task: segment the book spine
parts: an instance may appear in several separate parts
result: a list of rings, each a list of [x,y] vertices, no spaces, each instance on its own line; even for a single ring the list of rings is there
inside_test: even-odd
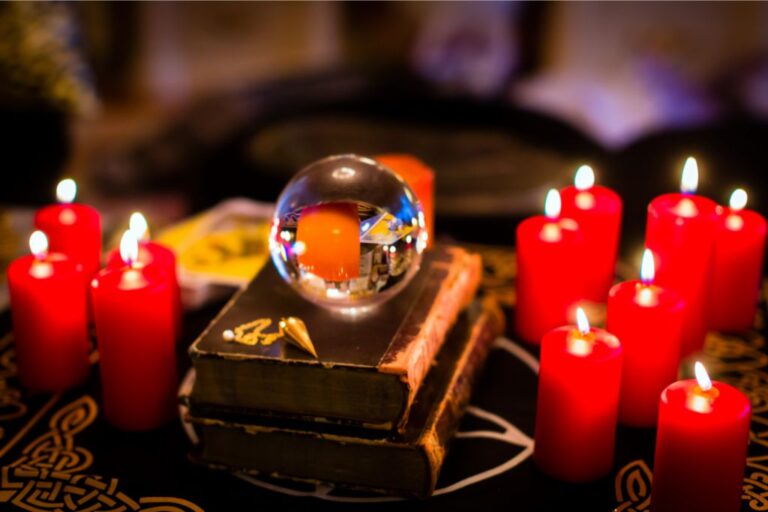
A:
[[[495,298],[485,297],[483,301],[481,317],[472,329],[470,339],[478,341],[474,350],[466,349],[457,364],[463,370],[454,375],[448,387],[448,395],[442,402],[439,410],[434,413],[439,419],[432,429],[426,432],[420,445],[431,471],[428,488],[424,494],[430,496],[435,488],[441,467],[446,455],[449,442],[456,432],[468,405],[474,387],[496,338],[504,332],[505,324],[504,315]],[[469,343],[467,347],[472,347],[474,343]]]

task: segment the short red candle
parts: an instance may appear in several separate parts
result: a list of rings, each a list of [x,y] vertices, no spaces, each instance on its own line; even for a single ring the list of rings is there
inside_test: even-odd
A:
[[[174,338],[173,293],[169,280],[163,269],[156,265],[143,266],[135,264],[139,244],[130,232],[125,232],[121,249],[126,265],[118,269],[104,269],[94,280],[91,287],[100,360],[104,412],[107,420],[117,427],[128,430],[148,430],[164,425],[175,413],[177,375]]]
[[[51,251],[63,253],[76,262],[82,264],[86,276],[90,278],[99,271],[101,259],[101,219],[98,211],[87,205],[73,203],[76,192],[76,186],[73,180],[63,180],[57,188],[57,194],[60,204],[51,205],[38,210],[35,215],[34,222],[36,229],[43,231],[48,237]]]
[[[161,244],[149,240],[146,219],[138,212],[131,215],[130,229],[139,241],[139,250],[136,265],[144,266],[157,265],[164,271],[169,280],[170,285],[173,291],[174,301],[174,313],[175,333],[174,338],[178,340],[181,332],[181,316],[182,310],[180,289],[177,276],[176,256],[172,250]],[[113,250],[108,254],[106,268],[111,269],[118,269],[126,266],[118,250]]]
[[[696,189],[697,173],[695,160],[690,157],[686,163],[683,176],[685,194],[666,194],[653,199],[648,209],[646,244],[656,257],[658,265],[655,282],[660,286],[676,291],[684,301],[684,317],[682,347],[682,357],[687,356],[702,349],[708,328],[707,317],[707,296],[709,292],[713,260],[716,216],[716,204],[709,199],[691,194]]]
[[[517,332],[522,339],[531,343],[539,343],[543,335],[552,329],[569,323],[576,306],[583,297],[583,264],[584,241],[577,224],[574,220],[560,217],[559,193],[553,189],[547,196],[546,215],[530,217],[518,225],[516,236],[517,279],[516,288],[517,297],[515,311]]]
[[[590,166],[581,166],[575,175],[575,184],[561,190],[562,202],[562,216],[576,220],[589,250],[589,263],[583,270],[585,282],[584,298],[596,302],[605,302],[610,288],[614,280],[623,206],[621,199],[614,191],[606,187],[594,185],[594,174]]]
[[[87,377],[90,365],[89,359],[90,345],[88,337],[87,308],[87,282],[80,265],[60,253],[48,253],[45,235],[38,231],[29,239],[33,255],[22,257],[12,262],[7,271],[13,328],[16,350],[18,376],[25,387],[35,390],[54,392],[62,391],[82,383]]]
[[[753,327],[759,298],[766,238],[766,219],[756,212],[744,209],[747,198],[745,191],[739,189],[732,195],[730,207],[719,207],[715,244],[712,284],[708,304],[708,316],[711,329],[729,332],[745,332]]]
[[[397,173],[409,186],[420,201],[425,218],[425,224],[428,232],[427,247],[431,247],[434,234],[434,171],[420,160],[408,154],[386,154],[374,157],[383,165]]]
[[[621,370],[622,348],[616,337],[602,329],[589,328],[588,324],[578,328],[570,326],[558,328],[546,334],[542,340],[535,435],[534,460],[542,471],[558,479],[571,482],[584,482],[596,480],[608,473],[613,463]],[[579,309],[579,316],[583,318],[583,311]]]
[[[735,512],[741,509],[741,498],[749,435],[751,407],[748,398],[735,388],[720,382],[711,383],[711,388],[707,389],[708,377],[698,377],[703,367],[697,362],[697,379],[677,381],[663,391],[660,401],[651,500],[651,511],[658,512],[694,511],[699,512]]]
[[[666,387],[677,379],[681,351],[680,347],[683,317],[683,302],[677,293],[653,285],[653,255],[649,250],[644,254],[640,280],[624,282],[616,285],[610,291],[607,306],[607,330],[620,338],[623,349],[623,359],[619,411],[619,423],[637,427],[652,427],[656,425],[658,414],[659,396]]]

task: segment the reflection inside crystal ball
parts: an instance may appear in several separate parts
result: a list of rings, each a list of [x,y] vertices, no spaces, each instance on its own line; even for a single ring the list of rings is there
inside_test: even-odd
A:
[[[338,155],[317,161],[302,169],[287,185],[278,199],[270,236],[270,249],[273,262],[283,279],[305,298],[313,303],[347,313],[357,313],[370,309],[391,298],[404,288],[418,270],[427,239],[424,217],[420,204],[412,191],[399,176],[370,158],[354,155]]]

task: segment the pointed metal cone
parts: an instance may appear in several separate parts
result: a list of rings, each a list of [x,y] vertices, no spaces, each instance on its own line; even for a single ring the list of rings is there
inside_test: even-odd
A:
[[[293,344],[314,356],[317,360],[318,356],[308,332],[308,330],[304,322],[297,317],[289,317],[280,319],[280,327],[284,334],[288,339]]]

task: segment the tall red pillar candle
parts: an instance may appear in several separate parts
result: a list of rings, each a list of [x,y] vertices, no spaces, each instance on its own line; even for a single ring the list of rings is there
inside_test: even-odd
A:
[[[118,269],[105,269],[94,279],[91,286],[100,361],[104,413],[107,420],[116,427],[127,430],[149,430],[164,425],[175,413],[177,379],[173,311],[173,292],[163,269],[156,265],[143,266],[137,265],[138,243],[131,232],[127,231],[121,243],[121,252],[125,265]]]
[[[573,185],[561,190],[563,216],[574,219],[578,224],[590,253],[590,263],[583,269],[585,282],[584,298],[596,302],[605,302],[614,279],[615,275],[623,205],[620,196],[609,188],[595,185],[594,172],[591,167],[584,165],[577,170]]]
[[[580,307],[577,313],[578,327],[568,326],[558,328],[547,333],[542,340],[535,433],[534,461],[542,471],[555,478],[570,482],[586,482],[598,479],[609,472],[613,464],[621,369],[622,347],[615,336],[602,329],[590,328],[583,311]]]
[[[741,510],[741,498],[749,435],[751,408],[749,399],[734,387],[720,382],[711,382],[703,366],[696,362],[696,379],[675,382],[662,392],[660,401],[651,498],[651,511],[658,512],[694,511],[699,512],[735,512]]]
[[[428,235],[427,242],[427,247],[432,246],[434,234],[434,173],[432,169],[419,159],[407,154],[387,154],[375,156],[376,160],[399,175],[411,188],[421,203]]]
[[[100,268],[101,256],[101,218],[97,210],[87,205],[74,203],[77,189],[74,180],[66,179],[59,183],[56,193],[59,204],[47,206],[37,211],[34,218],[35,228],[45,232],[49,239],[50,249],[54,252],[63,253],[73,260],[83,265],[83,270],[88,278],[94,276]]]
[[[718,207],[718,220],[716,233],[713,270],[711,291],[709,295],[708,308],[710,327],[714,330],[730,332],[745,332],[753,327],[759,298],[766,238],[766,219],[756,212],[744,209],[747,202],[747,195],[744,190],[738,189],[732,194],[729,207]]]
[[[583,297],[583,260],[585,248],[583,238],[576,222],[560,216],[560,197],[557,190],[551,189],[547,195],[544,216],[534,216],[523,221],[517,228],[516,237],[517,276],[516,287],[517,298],[515,310],[517,334],[524,340],[531,343],[539,343],[543,335],[552,329],[569,323],[578,303]]]
[[[708,328],[706,314],[713,259],[716,216],[716,204],[711,200],[694,194],[698,181],[697,161],[689,157],[684,167],[681,194],[665,194],[654,199],[649,205],[647,221],[646,245],[656,256],[658,265],[655,282],[660,286],[676,291],[684,301],[684,315],[682,349],[682,356],[685,357],[702,349]]]
[[[80,265],[60,253],[49,253],[47,239],[44,233],[36,230],[29,239],[32,255],[22,257],[12,262],[7,271],[18,372],[21,383],[28,388],[41,391],[56,392],[71,388],[83,382],[87,377],[90,365],[87,314],[87,282]]]
[[[182,310],[180,289],[177,276],[176,256],[172,250],[161,244],[149,240],[149,232],[146,220],[141,213],[135,212],[130,216],[129,229],[139,242],[139,250],[136,265],[146,266],[151,265],[156,265],[163,269],[173,291],[174,320],[175,330],[174,338],[178,340],[181,333],[181,318]],[[112,250],[107,257],[107,268],[114,269],[126,266],[118,250]]]
[[[619,408],[619,423],[637,427],[652,427],[656,425],[658,414],[659,396],[665,388],[676,380],[680,362],[683,313],[683,302],[677,293],[654,285],[654,258],[650,251],[646,250],[643,257],[640,280],[628,281],[615,285],[610,291],[607,306],[607,330],[620,338],[623,349],[623,359]]]

